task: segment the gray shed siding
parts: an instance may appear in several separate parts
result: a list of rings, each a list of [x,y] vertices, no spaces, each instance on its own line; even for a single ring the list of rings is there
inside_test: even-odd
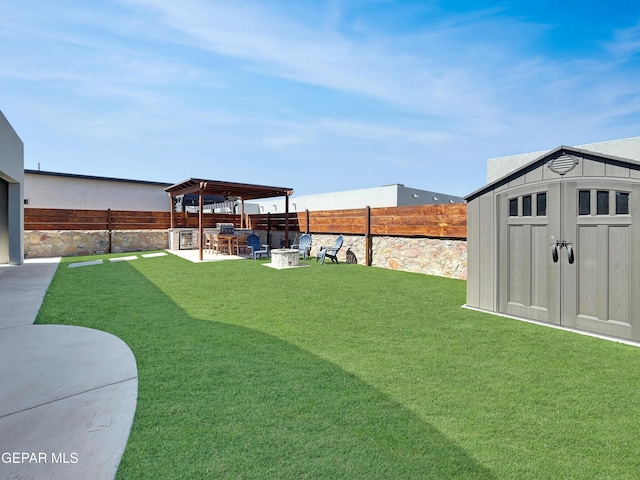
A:
[[[560,147],[472,194],[467,197],[468,222],[467,227],[468,260],[467,305],[479,309],[507,314],[633,340],[640,340],[640,250],[634,246],[640,245],[640,162],[564,147]],[[568,156],[579,159],[577,165],[562,175],[549,169],[549,163]],[[535,202],[539,195],[546,200],[546,212],[542,217],[530,212],[523,215],[523,202]],[[579,194],[590,198],[591,214],[578,215]],[[617,196],[628,201],[629,212],[623,214],[615,214]],[[595,214],[600,199],[608,201],[610,209],[606,215]],[[518,215],[509,215],[510,202],[518,208]],[[554,262],[553,248],[561,257]]]
[[[467,305],[490,311],[496,311],[495,301],[496,297],[496,250],[490,247],[495,244],[495,217],[494,212],[495,204],[493,195],[484,195],[467,203]]]

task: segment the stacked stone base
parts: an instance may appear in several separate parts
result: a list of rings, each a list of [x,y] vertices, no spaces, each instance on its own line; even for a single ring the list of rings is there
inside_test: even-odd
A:
[[[467,240],[457,240],[432,238],[399,237],[385,236],[372,236],[372,266],[396,270],[440,276],[465,280],[467,276]],[[358,264],[366,264],[365,237],[356,235],[344,235],[344,243],[338,255],[339,262],[346,262],[348,249],[354,254]],[[318,250],[322,245],[332,246],[338,235],[312,234],[312,240],[311,257],[315,257]]]
[[[115,231],[24,231],[24,244],[25,258],[34,258],[57,257],[156,250],[169,248],[169,232],[165,230],[123,230]],[[467,279],[467,244],[465,240],[426,238],[379,236],[372,236],[372,266],[396,270],[434,275],[459,279]],[[361,235],[345,235],[343,246],[338,255],[339,262],[346,262],[348,249],[355,257],[356,263],[364,265],[366,261],[365,237]],[[311,258],[314,258],[321,245],[334,245],[337,235],[312,234]],[[284,237],[283,232],[272,232],[271,245],[277,248]],[[266,240],[266,232],[256,231],[264,244]]]
[[[102,231],[24,231],[24,246],[25,258],[35,258],[58,257],[113,253],[155,250],[168,248],[168,232],[159,230],[138,230]]]

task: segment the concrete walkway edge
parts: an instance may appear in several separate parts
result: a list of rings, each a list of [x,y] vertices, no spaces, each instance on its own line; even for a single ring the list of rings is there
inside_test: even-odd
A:
[[[23,265],[0,265],[0,478],[93,479],[113,479],[126,446],[136,407],[138,382],[135,358],[129,347],[120,339],[108,333],[83,327],[59,325],[33,325],[47,290],[59,263],[59,259],[26,260]]]

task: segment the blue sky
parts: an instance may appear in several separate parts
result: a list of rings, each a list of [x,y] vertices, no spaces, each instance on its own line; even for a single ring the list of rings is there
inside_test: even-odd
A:
[[[94,3],[75,0],[23,0],[0,2],[0,108],[25,143],[25,168],[71,173],[172,182],[194,177],[290,187],[299,195],[373,187],[393,183],[455,195],[466,195],[485,184],[487,158],[640,135],[640,1],[565,1],[505,2],[348,0],[287,2],[272,0],[106,0]]]

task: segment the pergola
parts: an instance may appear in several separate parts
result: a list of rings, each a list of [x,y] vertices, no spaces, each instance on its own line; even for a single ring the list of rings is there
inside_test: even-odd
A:
[[[203,260],[203,208],[205,195],[218,196],[228,199],[241,200],[241,229],[244,221],[244,200],[251,200],[285,196],[285,246],[289,248],[289,226],[288,222],[289,204],[289,196],[294,192],[291,188],[258,185],[192,178],[165,188],[170,198],[171,204],[170,213],[171,229],[175,229],[174,214],[175,197],[186,194],[197,194],[199,198],[199,259]]]

